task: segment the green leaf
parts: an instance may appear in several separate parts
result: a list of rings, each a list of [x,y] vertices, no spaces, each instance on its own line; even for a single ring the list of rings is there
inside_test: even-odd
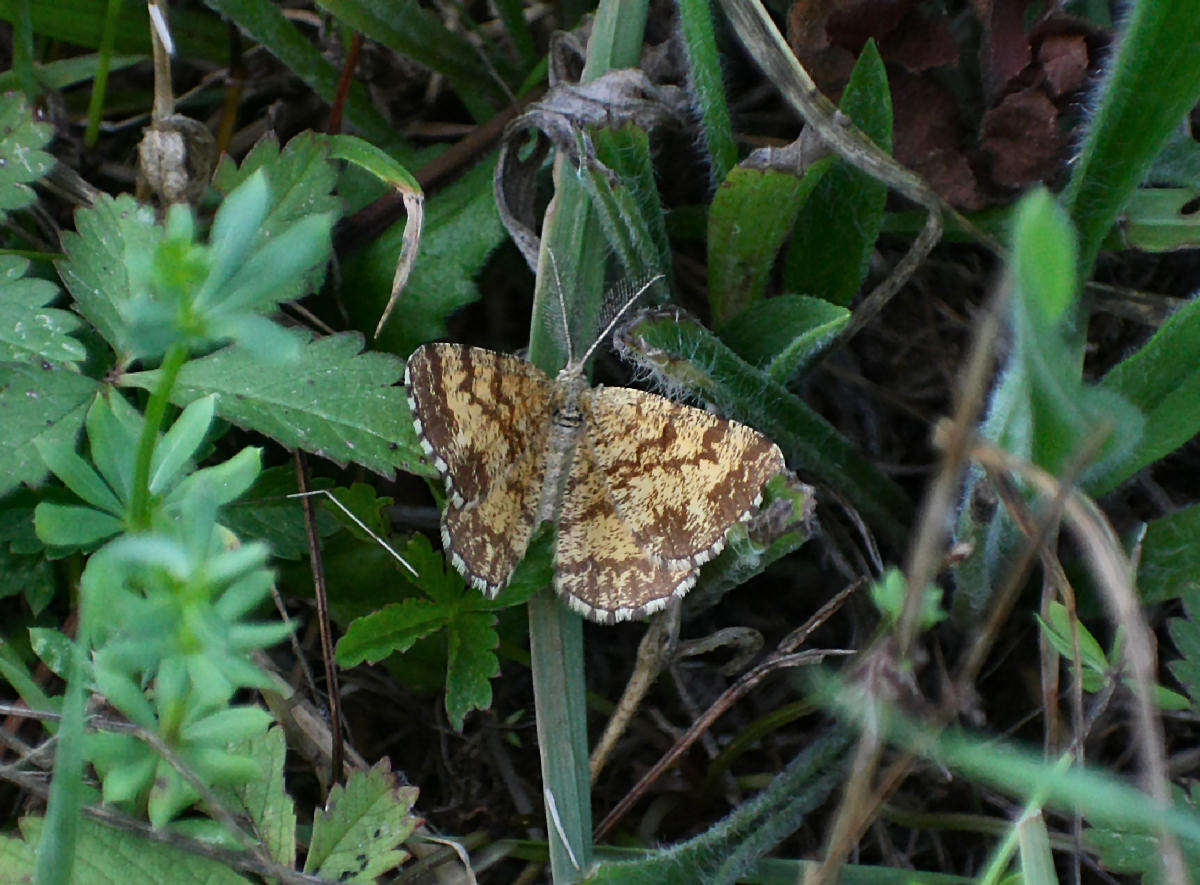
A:
[[[722,79],[722,60],[719,54],[714,30],[712,9],[708,0],[682,0],[679,4],[679,21],[689,68],[690,82],[700,113],[713,179],[716,183],[724,180],[737,161],[738,153]]]
[[[1068,219],[1047,191],[1039,189],[1023,199],[1017,207],[1013,231],[1013,251],[1010,270],[1022,295],[1023,302],[1034,314],[1038,325],[1051,325],[1063,321],[1076,296],[1077,287],[1076,268],[1077,258],[1075,238]]]
[[[1178,597],[1200,598],[1200,504],[1190,506],[1149,523],[1143,538],[1138,573],[1138,583],[1141,601],[1145,604],[1162,603]]]
[[[0,94],[0,221],[10,212],[32,203],[36,195],[28,185],[46,175],[55,162],[54,157],[42,149],[48,144],[53,135],[53,127],[48,122],[35,122],[23,95],[16,93]]]
[[[328,143],[316,133],[305,132],[290,140],[282,150],[276,138],[272,135],[261,139],[239,164],[226,155],[214,173],[213,186],[224,194],[230,195],[259,172],[265,176],[268,187],[265,217],[253,233],[253,248],[257,250],[299,221],[311,215],[333,214],[340,210],[340,202],[333,194],[337,176],[335,168],[329,161]]]
[[[1066,608],[1062,603],[1051,602],[1049,612],[1049,622],[1042,619],[1039,615],[1035,615],[1044,635],[1058,654],[1069,662],[1075,662],[1074,642],[1070,619]],[[1091,633],[1081,624],[1077,624],[1079,648],[1082,666],[1098,674],[1107,675],[1110,669],[1108,658],[1099,643]]]
[[[1076,292],[1073,235],[1066,217],[1044,190],[1028,195],[1017,212],[1013,236],[1015,249],[1009,267],[1014,289],[1009,300],[1011,321],[1016,341],[1008,367],[992,399],[984,434],[1011,452],[1057,474],[1087,450],[1094,459],[1083,475],[1086,482],[1098,482],[1136,450],[1144,422],[1137,409],[1114,391],[1083,385],[1081,361],[1072,354],[1070,322]]]
[[[336,100],[339,72],[310,38],[287,20],[277,5],[267,0],[206,0],[208,5],[227,17],[287,67],[309,88],[330,105]],[[396,140],[395,129],[374,108],[364,86],[359,81],[352,81],[346,101],[347,117],[375,143],[387,144]]]
[[[1166,885],[1170,880],[1163,875],[1163,851],[1157,836],[1146,834],[1143,829],[1131,827],[1124,829],[1113,826],[1099,826],[1085,830],[1085,845],[1098,854],[1101,867],[1109,872],[1139,875],[1146,885]],[[1173,800],[1177,807],[1188,809],[1194,814],[1200,811],[1200,785],[1192,784],[1190,796],[1177,788],[1173,790]],[[1185,869],[1193,870],[1200,869],[1200,842],[1182,839],[1179,846],[1183,849]]]
[[[485,710],[490,708],[492,700],[491,679],[500,674],[499,662],[494,651],[499,644],[499,637],[495,630],[496,616],[489,613],[468,613],[455,618],[449,625],[447,638],[448,654],[445,706],[450,723],[456,732],[462,733],[465,715],[472,710]]]
[[[596,132],[593,137],[598,165],[591,164],[580,170],[578,179],[591,199],[595,215],[628,279],[639,281],[648,280],[658,275],[671,276],[671,255],[665,227],[664,213],[656,182],[648,133],[639,127],[628,125]]]
[[[99,48],[109,9],[108,0],[38,0],[30,4],[35,33],[63,42],[91,48]],[[170,19],[179,57],[205,58],[216,64],[226,64],[228,60],[228,39],[227,26],[211,13],[186,8],[171,10]],[[119,52],[140,54],[148,57],[151,53],[149,17],[145,5],[137,3],[123,3],[116,10],[114,49]],[[13,22],[19,0],[0,0],[0,18]]]
[[[226,289],[230,279],[246,261],[252,250],[256,235],[263,225],[267,211],[270,189],[264,171],[260,168],[250,175],[228,194],[220,205],[213,219],[209,240],[211,250],[209,276],[204,290]],[[214,297],[209,290],[208,297]]]
[[[73,641],[58,630],[32,626],[29,630],[31,648],[41,661],[57,676],[66,679],[72,659],[76,653]]]
[[[836,339],[838,332],[849,322],[851,311],[820,298],[798,295],[781,295],[753,304],[734,318],[721,330],[720,339],[743,359],[763,370],[774,380],[785,384]]]
[[[49,91],[60,91],[70,86],[93,79],[100,64],[100,54],[89,54],[33,65],[34,79],[41,87]],[[144,61],[147,57],[140,55],[120,55],[107,58],[109,71],[122,70]],[[17,74],[11,70],[0,74],[0,93],[14,91],[19,88]]]
[[[784,284],[789,291],[814,295],[841,306],[848,306],[865,278],[882,222],[887,193],[887,184],[851,166],[839,157],[819,180],[796,220],[784,270]],[[840,101],[840,109],[876,144],[890,153],[892,145],[892,107],[886,72],[873,38],[864,47]]]
[[[85,424],[92,461],[107,485],[100,484],[99,491],[111,489],[121,503],[128,501],[131,493],[137,444],[144,422],[143,416],[132,408],[118,392],[110,388],[103,391],[90,408]],[[47,458],[47,453],[43,451],[43,456],[67,486],[93,505],[119,515],[125,513],[123,503],[116,506],[90,497],[65,473]]]
[[[72,885],[160,885],[166,881],[176,885],[247,885],[249,880],[238,875],[225,864],[182,849],[84,819],[80,820],[75,867],[71,881]],[[0,851],[0,866],[8,876],[32,876],[32,854],[43,833],[43,819],[26,817],[20,820],[21,840],[14,836],[6,837]]]
[[[296,857],[296,818],[293,801],[285,790],[283,772],[286,755],[286,743],[283,728],[277,725],[270,728],[264,736],[245,739],[231,743],[228,750],[254,759],[261,773],[259,778],[230,786],[218,787],[226,806],[249,819],[272,859],[289,868],[294,867]]]
[[[427,599],[407,599],[402,602],[388,605],[378,611],[354,620],[347,628],[337,645],[335,656],[340,666],[346,667],[355,666],[365,661],[375,663],[393,653],[406,651],[418,640],[444,627],[449,616],[444,606]]]
[[[64,232],[61,239],[67,258],[57,263],[59,275],[75,300],[75,307],[121,357],[133,353],[132,331],[129,321],[122,313],[136,293],[132,292],[128,265],[132,256],[139,254],[152,254],[164,240],[164,230],[156,225],[153,207],[137,203],[129,194],[114,199],[104,194],[90,207],[76,212],[76,232]]]
[[[398,866],[408,854],[397,846],[411,835],[418,822],[410,810],[417,797],[417,788],[400,784],[385,759],[369,770],[353,772],[345,786],[335,784],[323,809],[317,810],[304,871],[340,882],[355,883],[371,883],[380,875]]]
[[[187,498],[201,488],[218,506],[226,504],[242,496],[252,485],[261,471],[261,448],[248,446],[229,459],[211,467],[200,469],[186,476],[166,500],[167,505],[186,506]]]
[[[815,503],[811,488],[783,474],[769,480],[764,490],[763,521],[751,532],[745,524],[737,524],[728,532],[726,548],[713,561],[702,569],[696,586],[689,592],[684,604],[686,618],[715,604],[726,594],[763,572],[775,562],[799,548],[813,536],[815,529],[814,511]]]
[[[0,361],[11,361],[32,364],[36,358],[61,363],[78,363],[86,358],[86,350],[80,342],[70,335],[82,325],[78,317],[66,311],[45,307],[59,295],[58,287],[46,280],[24,278],[29,262],[15,256],[0,256]]]
[[[35,447],[36,441],[55,447],[64,445],[72,447],[84,420],[88,404],[98,388],[97,382],[66,368],[50,363],[35,367],[9,363],[0,365],[0,413],[5,417],[0,423],[0,496],[21,483],[36,485],[50,472]]]
[[[495,206],[492,180],[495,164],[495,154],[438,193],[428,204],[418,257],[394,314],[403,321],[392,321],[376,340],[376,348],[406,355],[425,342],[447,337],[446,319],[456,310],[479,299],[480,295],[475,279],[494,249],[507,238]],[[391,294],[393,274],[403,243],[405,225],[402,221],[391,227],[367,247],[346,257],[342,264],[343,290],[355,292],[357,297],[348,305],[355,327],[373,328]]]
[[[1141,189],[1134,192],[1127,203],[1121,228],[1122,243],[1127,247],[1146,252],[1164,252],[1200,246],[1200,218],[1192,209],[1199,194],[1194,187]]]
[[[271,714],[261,708],[250,706],[233,706],[220,709],[209,715],[186,724],[180,731],[180,737],[187,742],[225,746],[232,742],[241,741],[254,737],[261,737],[272,723]]]
[[[415,4],[406,6],[402,15],[397,15],[395,6],[387,0],[319,0],[318,5],[353,29],[409,58],[444,75],[459,99],[478,123],[488,119],[512,98],[499,80],[509,66],[503,57],[489,51],[487,43],[477,46],[455,30],[450,29],[431,11]]]
[[[41,615],[55,594],[56,583],[53,565],[42,555],[22,555],[11,551],[0,543],[0,600],[19,594],[23,594],[33,616]]]
[[[215,395],[196,400],[187,406],[155,446],[149,480],[150,491],[155,494],[161,494],[176,482],[178,476],[188,462],[198,451],[211,424],[215,409]]]
[[[1171,673],[1184,687],[1190,699],[1192,710],[1200,710],[1200,627],[1196,622],[1196,616],[1200,606],[1195,604],[1200,598],[1195,594],[1191,594],[1188,606],[1188,618],[1173,618],[1167,621],[1168,633],[1181,657],[1169,662],[1168,667]]]
[[[1195,183],[1200,180],[1200,142],[1182,129],[1173,129],[1162,149],[1156,157],[1146,177],[1146,182],[1157,186],[1174,187],[1194,187]]]
[[[1107,492],[1142,468],[1168,454],[1193,437],[1200,427],[1200,300],[1192,300],[1171,316],[1139,350],[1110,370],[1100,383],[1101,387],[1128,400],[1146,416],[1141,443],[1091,490],[1095,494]]]
[[[1073,163],[1071,176],[1063,200],[1080,234],[1081,269],[1086,277],[1109,229],[1174,129],[1200,98],[1200,65],[1195,64],[1195,47],[1200,44],[1200,20],[1192,0],[1161,0],[1131,7],[1115,56],[1108,64],[1108,73],[1077,162]]]
[[[790,232],[801,208],[829,164],[828,160],[820,161],[809,168],[802,177],[772,168],[758,168],[753,157],[732,169],[720,185],[710,205],[707,236],[709,301],[714,325],[719,330],[732,318],[763,298],[768,277],[780,248]]]
[[[34,443],[44,462],[66,486],[80,498],[92,506],[115,516],[123,514],[123,505],[112,489],[88,462],[76,454],[70,440],[39,440]]]
[[[397,467],[422,475],[432,475],[432,468],[425,464],[415,435],[403,388],[395,385],[403,373],[399,361],[385,353],[362,353],[362,337],[356,334],[342,334],[309,341],[301,332],[292,333],[302,344],[302,357],[298,365],[261,365],[241,348],[228,348],[183,365],[171,401],[181,405],[217,392],[217,415],[233,424],[261,432],[287,447],[302,448],[340,464],[356,463],[387,476]],[[158,371],[124,375],[122,383],[153,390],[158,381]]]

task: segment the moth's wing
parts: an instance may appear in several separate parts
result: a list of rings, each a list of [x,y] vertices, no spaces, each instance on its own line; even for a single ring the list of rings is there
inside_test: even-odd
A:
[[[577,445],[566,483],[557,528],[555,589],[573,609],[596,621],[607,623],[640,617],[663,608],[672,596],[682,596],[696,581],[696,569],[690,566],[673,568],[656,561],[645,553],[617,512],[604,475],[597,465],[594,451],[585,434]]]
[[[590,413],[588,432],[599,469],[607,479],[613,504],[633,537],[646,553],[668,566],[698,566],[722,550],[728,528],[749,515],[760,503],[762,486],[786,465],[777,445],[749,427],[643,391],[616,387],[592,390],[585,404]]]
[[[420,346],[408,359],[405,376],[408,397],[421,445],[445,480],[449,500],[443,519],[443,541],[455,565],[478,588],[493,592],[505,584],[526,550],[544,477],[551,390],[550,378],[531,364],[513,356],[456,344],[438,343]]]
[[[448,494],[460,506],[486,493],[528,449],[544,442],[549,420],[551,380],[531,363],[510,355],[451,343],[434,343],[421,346],[407,360],[404,382],[421,446],[445,480]]]
[[[442,520],[442,540],[452,562],[472,585],[492,596],[506,585],[525,553],[534,528],[546,466],[545,436],[543,431],[541,447],[530,448],[479,496],[461,505],[448,501]]]

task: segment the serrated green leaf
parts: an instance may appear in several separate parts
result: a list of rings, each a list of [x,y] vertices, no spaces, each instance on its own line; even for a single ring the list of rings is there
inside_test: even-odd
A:
[[[0,219],[4,219],[7,213],[30,204],[35,198],[35,194],[28,184],[42,178],[55,162],[54,157],[43,150],[53,136],[53,126],[47,122],[35,122],[23,96],[19,93],[0,94]]]
[[[375,663],[393,653],[406,651],[418,640],[444,627],[450,614],[443,605],[427,599],[407,599],[399,603],[388,605],[378,611],[354,620],[347,628],[337,645],[335,656],[340,666],[351,667],[366,661]]]
[[[36,359],[62,363],[76,363],[86,358],[86,351],[82,344],[70,335],[82,325],[78,317],[66,311],[47,307],[59,294],[59,288],[49,281],[24,278],[29,261],[15,256],[0,256],[0,361],[13,361],[32,364]]]
[[[446,319],[455,311],[481,297],[475,279],[494,249],[507,237],[495,206],[492,180],[495,164],[494,155],[442,190],[428,203],[418,258],[394,314],[404,320],[391,322],[378,337],[375,347],[405,356],[422,343],[447,337]],[[373,328],[390,296],[396,259],[402,248],[405,226],[401,222],[388,229],[369,246],[343,259],[343,288],[358,295],[347,307],[357,328]]]
[[[1195,622],[1196,610],[1194,606],[1189,606],[1189,618],[1171,618],[1167,623],[1168,633],[1180,657],[1169,662],[1168,667],[1171,673],[1185,688],[1190,698],[1193,709],[1200,709],[1200,629]]]
[[[391,498],[378,496],[376,488],[366,483],[353,483],[350,487],[333,489],[332,494],[343,507],[351,512],[355,518],[377,536],[382,537],[388,535],[391,529],[391,519],[386,510],[394,503]],[[320,499],[321,507],[357,537],[364,541],[377,543],[339,507],[323,496]]]
[[[822,176],[797,217],[786,258],[783,282],[788,291],[814,295],[841,306],[848,306],[864,280],[882,221],[888,186],[838,158]],[[892,143],[892,110],[886,70],[873,40],[867,40],[840,101],[840,109],[877,145],[890,154]]]
[[[254,758],[260,770],[261,777],[239,784],[217,788],[228,807],[245,815],[253,824],[254,829],[273,860],[289,868],[294,867],[296,855],[296,818],[293,801],[284,788],[283,771],[286,754],[286,744],[283,729],[277,725],[271,727],[264,736],[233,742],[228,749],[232,752]]]
[[[798,295],[781,295],[761,301],[747,308],[725,325],[720,334],[722,341],[749,363],[765,370],[772,379],[784,384],[836,339],[837,333],[849,322],[850,311],[820,298]]]
[[[153,207],[137,203],[129,194],[113,199],[104,194],[90,207],[76,212],[76,232],[64,232],[61,239],[67,258],[56,263],[61,278],[75,300],[76,309],[90,322],[119,355],[131,354],[133,346],[129,322],[121,315],[121,307],[128,303],[136,293],[131,291],[127,259],[135,253],[151,254],[164,237],[163,230],[156,225]]]
[[[489,613],[463,613],[453,619],[447,627],[448,662],[447,667],[445,706],[450,723],[456,732],[461,733],[465,716],[469,711],[489,709],[492,701],[491,679],[500,674],[499,662],[494,650],[499,645],[499,637],[495,630],[496,616]]]
[[[1101,868],[1114,873],[1140,874],[1145,885],[1166,885],[1170,880],[1165,876],[1163,868],[1163,852],[1158,838],[1138,830],[1122,830],[1111,827],[1092,827],[1085,831],[1085,845],[1097,854]],[[1189,796],[1178,788],[1173,788],[1173,800],[1178,808],[1187,809],[1195,813],[1200,810],[1200,785],[1193,784]],[[1200,843],[1190,840],[1180,840],[1180,846],[1183,850],[1185,867],[1190,870],[1200,869]]]
[[[345,786],[335,784],[324,807],[314,817],[312,837],[304,871],[341,882],[373,882],[376,877],[400,864],[407,856],[406,852],[395,847],[410,836],[419,820],[409,812],[419,793],[415,787],[400,785],[385,759],[366,771],[353,772]]]
[[[267,177],[269,200],[266,215],[256,232],[253,246],[257,248],[297,222],[313,214],[337,213],[341,205],[332,192],[336,183],[336,171],[328,159],[328,147],[322,137],[307,131],[292,139],[282,150],[274,135],[261,139],[239,165],[226,156],[214,174],[214,187],[228,195],[260,171]]]
[[[37,441],[56,447],[60,445],[73,446],[84,420],[88,404],[99,386],[97,382],[68,369],[49,363],[37,367],[7,363],[0,366],[0,426],[0,496],[21,483],[36,485],[50,472],[35,447]]]
[[[223,863],[162,842],[153,842],[141,836],[85,819],[79,821],[79,833],[71,885],[161,885],[168,882],[174,885],[248,885],[251,881],[241,877]],[[44,821],[40,818],[21,818],[19,836],[0,836],[0,881],[6,885],[32,882],[37,845],[41,840]]]
[[[298,365],[261,365],[241,348],[228,348],[183,365],[171,398],[181,406],[208,394],[218,393],[217,412],[226,421],[270,436],[285,446],[301,448],[341,464],[356,463],[387,476],[397,467],[422,475],[432,476],[417,442],[403,388],[396,385],[403,371],[400,362],[390,355],[374,352],[362,353],[362,336],[347,333],[306,342],[303,333],[293,332],[303,343],[303,355]],[[151,390],[158,382],[158,371],[127,374],[122,382]]]
[[[1193,505],[1149,523],[1143,539],[1138,571],[1138,583],[1141,601],[1146,604],[1160,603],[1182,596],[1196,597],[1200,592],[1200,505]]]

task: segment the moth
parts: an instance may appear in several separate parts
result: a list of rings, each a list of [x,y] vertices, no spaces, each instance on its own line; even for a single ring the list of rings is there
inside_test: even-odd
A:
[[[453,564],[471,584],[492,597],[508,583],[536,528],[547,519],[556,524],[554,589],[569,606],[592,620],[607,623],[642,617],[659,609],[694,586],[700,565],[721,551],[728,529],[756,511],[765,482],[786,467],[782,453],[774,443],[747,426],[648,392],[622,387],[589,386],[583,370],[589,357],[615,324],[617,317],[579,360],[572,357],[555,378],[516,356],[448,342],[422,345],[408,359],[404,380],[420,444],[444,480],[448,499],[441,523],[442,541]]]

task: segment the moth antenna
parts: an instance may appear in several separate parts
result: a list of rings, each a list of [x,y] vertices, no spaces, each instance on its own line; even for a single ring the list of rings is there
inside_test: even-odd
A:
[[[567,353],[567,365],[571,365],[573,361],[573,348],[565,303],[564,293],[554,253],[548,248],[547,252],[552,268],[563,327],[564,337]]]
[[[608,336],[622,317],[654,283],[664,278],[665,275],[660,273],[656,275],[643,284],[634,293],[616,313],[600,335],[592,343],[584,354],[580,362],[581,365],[586,364],[593,353]]]

